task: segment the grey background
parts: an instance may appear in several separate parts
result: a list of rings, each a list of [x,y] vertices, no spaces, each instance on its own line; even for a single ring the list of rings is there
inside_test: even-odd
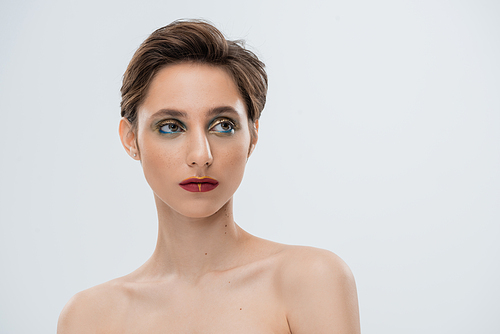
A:
[[[66,301],[76,292],[133,271],[151,255],[156,241],[156,215],[152,195],[142,175],[140,165],[125,154],[117,134],[121,77],[135,49],[153,30],[179,18],[207,18],[217,25],[229,38],[244,38],[267,65],[270,82],[268,102],[261,119],[260,142],[248,165],[244,182],[236,195],[235,220],[250,233],[279,242],[314,246],[334,251],[349,264],[357,280],[363,333],[500,333],[500,225],[500,3],[496,1],[223,1],[5,1],[0,4],[0,333],[54,333],[58,316]]]

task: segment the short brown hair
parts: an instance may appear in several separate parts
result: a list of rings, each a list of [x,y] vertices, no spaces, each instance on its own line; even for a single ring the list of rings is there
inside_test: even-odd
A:
[[[160,69],[167,65],[189,61],[223,67],[233,78],[246,105],[248,118],[252,122],[256,121],[260,116],[265,104],[268,84],[264,63],[260,61],[254,53],[245,48],[242,41],[228,41],[219,30],[209,23],[199,20],[178,20],[153,32],[139,47],[132,58],[124,75],[121,90],[122,99],[121,104],[121,115],[129,120],[134,128],[137,124],[137,109],[144,100],[151,82]]]

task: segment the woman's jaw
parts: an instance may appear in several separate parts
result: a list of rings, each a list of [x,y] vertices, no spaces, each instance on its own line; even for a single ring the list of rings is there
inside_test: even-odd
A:
[[[231,224],[234,222],[233,211],[233,197],[229,198],[228,201],[219,206],[215,206],[206,200],[206,202],[198,201],[196,206],[187,210],[182,207],[173,207],[169,205],[155,194],[154,193],[155,202],[158,214],[160,225],[164,225],[170,227],[180,226],[181,230],[185,227],[189,228],[198,224],[205,225],[207,226],[213,224]],[[199,194],[193,192],[192,194]]]

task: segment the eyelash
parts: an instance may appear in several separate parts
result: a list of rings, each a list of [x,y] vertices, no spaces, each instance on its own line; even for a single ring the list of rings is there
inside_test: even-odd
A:
[[[219,118],[213,122],[209,129],[209,132],[214,134],[227,135],[233,134],[237,127],[235,122],[227,118]],[[181,133],[186,131],[185,126],[180,122],[176,120],[164,120],[166,121],[159,122],[157,126],[158,130],[161,134],[168,135],[176,134]],[[227,130],[217,131],[218,130],[213,130],[215,127],[225,123],[231,127]],[[173,131],[165,131],[161,130],[166,126],[176,126]]]
[[[236,129],[236,125],[234,122],[227,118],[222,118],[217,120],[216,120],[211,127],[209,131],[214,133],[226,135],[233,134]],[[230,126],[230,129],[229,130],[217,131],[213,131],[214,128],[219,125],[223,124],[226,123]]]
[[[160,122],[157,127],[158,127],[158,131],[162,134],[175,134],[180,133],[185,131],[185,127],[179,122],[174,120],[169,120],[161,122]],[[166,126],[170,126],[172,125],[176,126],[179,130],[183,130],[181,131],[169,132],[161,130]]]

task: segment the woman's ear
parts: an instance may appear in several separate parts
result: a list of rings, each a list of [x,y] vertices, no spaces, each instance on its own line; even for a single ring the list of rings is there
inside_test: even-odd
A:
[[[254,122],[249,124],[251,128],[250,127],[251,141],[248,155],[249,158],[250,156],[254,150],[258,140],[258,134],[259,124],[259,120],[257,120]]]
[[[136,135],[132,128],[132,124],[124,117],[120,120],[119,127],[119,133],[122,144],[127,152],[132,158],[136,160],[140,160],[139,151],[137,146]]]

